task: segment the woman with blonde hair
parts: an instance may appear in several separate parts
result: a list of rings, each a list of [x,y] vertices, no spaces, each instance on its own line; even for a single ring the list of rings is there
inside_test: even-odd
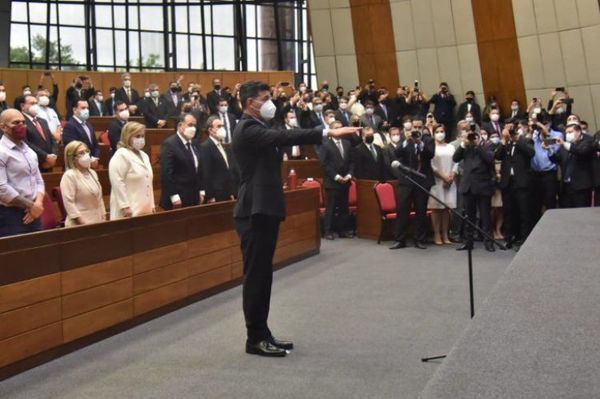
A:
[[[142,150],[145,146],[145,126],[136,122],[128,122],[123,127],[120,140],[117,146],[117,150],[111,159],[109,165],[109,176],[111,184],[110,209],[110,216],[111,220],[135,216],[139,216],[153,213],[155,209],[153,186],[153,172],[148,155]]]
[[[65,222],[65,227],[88,224],[97,223],[105,221],[106,210],[103,200],[102,188],[96,173],[90,166],[92,161],[89,148],[82,141],[72,141],[64,148],[64,158],[66,170],[61,179],[60,186],[62,198],[67,215]]]

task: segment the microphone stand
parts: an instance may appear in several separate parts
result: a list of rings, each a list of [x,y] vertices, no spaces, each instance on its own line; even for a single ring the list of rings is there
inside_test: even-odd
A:
[[[430,197],[434,199],[442,205],[453,214],[460,218],[465,223],[472,228],[466,236],[466,242],[468,257],[469,299],[470,297],[470,317],[473,318],[475,313],[474,304],[473,266],[472,256],[473,244],[473,234],[475,229],[486,239],[496,245],[502,250],[506,250],[505,246],[496,240],[469,219],[465,212],[459,213],[456,209],[452,208],[447,204],[436,196],[410,176],[410,172],[405,171],[402,167],[397,167],[398,172],[415,186]],[[433,360],[441,359],[446,357],[446,355],[440,355],[436,356],[420,358],[422,362],[427,362]],[[414,171],[415,174],[422,175],[418,172]]]

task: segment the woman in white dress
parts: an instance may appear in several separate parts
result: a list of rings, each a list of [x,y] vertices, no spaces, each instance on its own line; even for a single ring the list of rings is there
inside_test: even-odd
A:
[[[75,140],[66,145],[64,153],[65,166],[66,170],[61,179],[60,186],[62,198],[67,215],[65,222],[65,227],[97,223],[105,221],[106,211],[103,199],[102,188],[96,172],[90,168],[91,162],[90,151],[86,144]]]
[[[145,145],[145,126],[136,122],[128,122],[123,127],[117,150],[111,159],[109,165],[109,176],[111,184],[110,209],[110,216],[111,220],[154,213],[155,207],[153,185],[153,172],[148,155],[142,150]]]
[[[457,189],[454,180],[457,170],[457,164],[451,160],[455,151],[454,146],[445,142],[445,130],[443,125],[438,125],[434,128],[435,150],[435,154],[431,161],[432,167],[435,177],[435,184],[431,189],[431,193],[447,204],[452,208],[456,208],[457,198]],[[438,245],[452,244],[448,236],[449,230],[450,212],[444,206],[430,196],[428,206],[432,213],[432,224],[434,235],[434,243]]]

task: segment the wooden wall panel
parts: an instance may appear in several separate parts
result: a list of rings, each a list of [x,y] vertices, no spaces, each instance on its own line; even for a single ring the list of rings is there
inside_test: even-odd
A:
[[[189,279],[185,279],[159,288],[134,297],[134,316],[140,315],[181,299],[188,295],[187,286]]]
[[[219,250],[228,248],[234,245],[233,239],[234,231],[227,231],[219,233],[213,234],[195,239],[190,240],[188,244],[189,258],[196,257]]]
[[[184,261],[172,264],[156,269],[140,274],[134,275],[134,285],[133,289],[134,295],[138,295],[144,292],[156,289],[163,286],[185,279],[188,275],[188,266],[189,260]]]
[[[59,298],[55,298],[50,300],[38,303],[11,311],[0,314],[0,340],[1,340],[53,323],[61,321],[61,302]]]
[[[67,295],[78,291],[87,289],[131,276],[132,274],[132,256],[119,258],[100,263],[87,266],[75,269],[61,273],[62,291],[62,295]]]
[[[117,303],[67,319],[63,320],[63,334],[65,343],[107,328],[129,319],[133,317],[133,301],[130,299]]]
[[[2,367],[46,350],[60,345],[63,341],[62,328],[61,323],[54,323],[49,325],[0,341],[0,367]]]
[[[224,266],[199,275],[197,275],[192,277],[187,280],[188,284],[188,294],[190,295],[207,290],[209,289],[225,283],[231,280],[231,270],[230,266]]]
[[[60,275],[58,273],[6,285],[0,286],[0,313],[27,306],[50,299],[55,298],[60,296]]]
[[[109,283],[72,294],[63,296],[62,301],[62,310],[63,318],[69,318],[87,312],[118,302],[128,299],[132,296],[133,286],[133,280],[131,276],[127,278]]]
[[[478,45],[483,85],[486,98],[494,94],[503,110],[510,110],[510,104],[513,98],[518,99],[521,104],[526,104],[526,94],[513,12],[512,0],[471,0]]]
[[[231,264],[231,252],[230,248],[226,248],[197,257],[188,259],[188,275],[191,276],[203,273],[219,267],[226,266]]]
[[[185,260],[188,256],[188,244],[185,242],[181,242],[176,244],[166,246],[134,254],[133,257],[133,269],[135,274],[136,274],[151,270],[156,268]]]

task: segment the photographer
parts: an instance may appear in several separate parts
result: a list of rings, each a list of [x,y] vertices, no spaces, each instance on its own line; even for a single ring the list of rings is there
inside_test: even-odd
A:
[[[409,213],[413,207],[416,213],[413,239],[415,248],[426,249],[425,243],[427,231],[427,220],[426,216],[428,197],[428,193],[424,192],[404,176],[403,172],[399,172],[396,201],[397,205],[397,226],[395,242],[391,249],[406,248],[406,238],[408,230]],[[403,165],[425,175],[425,177],[411,176],[415,181],[428,190],[435,184],[431,164],[435,149],[434,140],[428,135],[422,135],[420,131],[414,129],[402,144],[397,146],[395,153],[397,160]]]
[[[74,78],[71,87],[68,88],[66,92],[66,100],[67,120],[73,115],[73,108],[76,107],[79,101],[86,101],[91,97],[95,95],[95,91],[94,86],[92,80],[87,76],[84,75]]]
[[[514,244],[520,246],[527,238],[533,227],[531,207],[531,189],[533,176],[531,169],[531,160],[535,154],[531,128],[526,120],[522,120],[514,127],[503,129],[501,143],[495,150],[495,158],[501,161],[501,177],[499,186],[502,191],[502,201],[504,208],[504,217],[506,229],[505,237],[508,249]]]
[[[456,101],[452,93],[450,92],[448,84],[445,82],[441,82],[439,88],[440,88],[439,92],[433,95],[429,102],[429,103],[434,105],[433,114],[437,122],[444,125],[447,137],[446,142],[449,142],[454,128],[454,109],[456,106]]]
[[[548,104],[548,106],[551,122],[552,129],[564,131],[567,124],[567,119],[572,112],[573,99],[570,98],[568,92],[561,87],[552,92],[552,96]]]
[[[471,125],[471,131],[463,139],[453,156],[453,161],[457,163],[463,161],[463,168],[458,191],[463,195],[464,207],[471,222],[476,223],[477,210],[479,212],[481,227],[485,232],[491,235],[491,198],[494,192],[494,181],[495,177],[494,164],[494,153],[489,142],[483,143],[476,131],[476,125]],[[485,249],[491,252],[495,251],[493,242],[485,240]],[[472,237],[474,232],[471,226],[465,225],[466,234]],[[456,250],[467,250],[471,244],[468,239],[465,244]]]

